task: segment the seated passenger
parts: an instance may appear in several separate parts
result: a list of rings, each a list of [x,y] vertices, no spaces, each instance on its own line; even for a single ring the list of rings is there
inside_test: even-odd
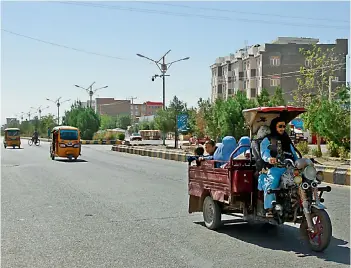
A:
[[[194,152],[194,156],[188,156],[187,159],[190,166],[191,163],[192,162],[199,159],[199,157],[203,157],[204,153],[204,148],[202,147],[199,147],[195,148]]]
[[[289,136],[285,131],[286,127],[286,122],[281,118],[279,117],[272,120],[270,127],[271,134],[264,138],[261,144],[260,149],[261,157],[268,165],[268,171],[267,175],[264,180],[262,187],[264,192],[264,207],[267,211],[266,217],[273,217],[272,202],[275,201],[275,194],[267,194],[267,191],[270,189],[274,190],[279,188],[281,175],[286,171],[285,167],[279,165],[278,160],[283,161],[286,159],[290,159],[295,161],[298,157],[294,148],[291,140]]]
[[[246,158],[245,156],[248,150],[249,153],[250,151],[250,139],[248,136],[244,136],[240,138],[239,142],[237,147],[244,146],[242,145],[247,145],[247,146],[240,148],[232,157],[237,159],[238,157],[242,158],[241,154],[243,154],[244,159]]]
[[[199,158],[200,161],[207,160],[213,160],[213,157],[215,152],[217,148],[217,147],[214,141],[212,140],[207,140],[205,143],[205,147],[206,153],[209,155],[204,156]]]
[[[267,176],[267,170],[265,169],[267,164],[261,159],[260,149],[260,145],[263,139],[271,133],[270,131],[270,127],[264,125],[260,127],[256,136],[253,140],[251,145],[253,157],[255,158],[257,173],[258,171],[258,190],[263,191],[263,187],[264,181]]]
[[[217,149],[214,154],[213,159],[220,162],[215,163],[215,167],[217,168],[229,161],[231,155],[236,148],[236,139],[232,136],[228,136],[224,137],[221,144],[219,144]]]

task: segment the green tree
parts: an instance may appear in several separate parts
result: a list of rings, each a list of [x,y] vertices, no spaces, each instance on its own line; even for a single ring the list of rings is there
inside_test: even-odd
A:
[[[111,116],[107,115],[102,115],[100,116],[101,120],[101,124],[100,128],[101,130],[112,129],[116,128],[116,121],[117,121],[116,117]]]
[[[277,87],[275,90],[274,94],[271,99],[270,98],[269,105],[270,107],[281,106],[285,106],[286,104],[286,103],[283,96],[283,91],[281,87]]]
[[[65,112],[65,115],[63,124],[79,128],[81,132],[81,137],[88,140],[92,138],[95,132],[99,130],[101,122],[100,118],[98,114],[96,114],[94,110],[90,108],[86,108],[82,106],[81,102],[77,101],[72,105],[70,110]]]
[[[306,58],[306,65],[300,67],[300,75],[297,79],[298,87],[294,92],[294,100],[297,105],[307,108],[307,112],[302,117],[305,121],[306,128],[316,134],[317,138],[317,149],[321,154],[320,137],[324,132],[322,128],[323,123],[319,120],[324,120],[319,113],[326,110],[321,108],[327,105],[325,102],[328,98],[329,94],[329,76],[335,76],[336,71],[342,67],[339,60],[335,61],[334,59],[338,56],[334,51],[334,49],[323,49],[319,46],[313,44],[310,49],[300,49],[301,54]]]
[[[116,122],[116,126],[117,128],[126,129],[131,125],[131,115],[121,115],[117,116]]]
[[[257,97],[257,101],[259,106],[262,107],[269,107],[270,105],[270,95],[267,89],[265,88],[263,88],[261,92]]]

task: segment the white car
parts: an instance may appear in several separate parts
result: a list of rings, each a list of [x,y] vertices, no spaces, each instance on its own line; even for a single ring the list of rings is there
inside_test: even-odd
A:
[[[130,137],[130,141],[142,141],[142,138],[140,134],[138,133],[133,133]]]

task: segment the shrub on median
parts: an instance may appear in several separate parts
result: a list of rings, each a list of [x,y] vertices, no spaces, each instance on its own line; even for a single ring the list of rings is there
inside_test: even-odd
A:
[[[308,142],[299,142],[296,146],[296,147],[301,154],[304,155],[308,154],[310,149],[309,150]]]

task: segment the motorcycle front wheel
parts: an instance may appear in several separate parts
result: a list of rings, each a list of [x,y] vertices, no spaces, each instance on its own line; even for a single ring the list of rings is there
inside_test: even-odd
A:
[[[306,219],[304,219],[300,226],[300,231],[302,235],[306,240],[313,251],[317,252],[321,252],[325,250],[329,245],[332,235],[332,226],[330,218],[328,214],[325,210],[320,210],[312,207],[311,214],[312,221],[314,225],[315,231],[314,233],[307,231],[308,227]]]

